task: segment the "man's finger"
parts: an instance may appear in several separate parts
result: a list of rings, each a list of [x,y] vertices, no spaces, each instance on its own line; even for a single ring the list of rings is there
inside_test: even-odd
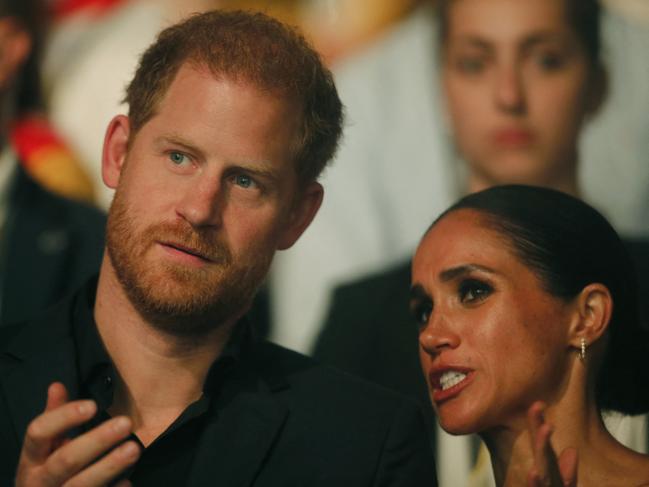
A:
[[[140,455],[140,448],[134,441],[129,441],[116,448],[100,460],[88,467],[72,478],[68,483],[73,486],[94,487],[105,486],[131,465],[136,462]]]
[[[58,382],[53,382],[49,387],[47,393],[47,401],[45,411],[53,410],[65,404],[68,400],[68,395],[67,391],[65,387],[62,383]]]
[[[131,431],[131,422],[126,416],[121,416],[109,420],[69,442],[51,454],[44,466],[44,476],[47,482],[58,485],[73,477],[85,467],[95,461],[129,435]]]
[[[48,387],[45,411],[50,411],[62,406],[68,402],[68,394],[64,385],[59,382],[54,382]],[[64,444],[66,438],[59,438],[54,440],[51,446],[51,450],[55,450]]]
[[[68,431],[84,423],[93,417],[97,409],[94,401],[84,400],[67,403],[55,409],[46,411],[33,420],[28,426],[24,440],[21,461],[25,460],[32,463],[42,463],[47,459],[52,450],[54,443]]]

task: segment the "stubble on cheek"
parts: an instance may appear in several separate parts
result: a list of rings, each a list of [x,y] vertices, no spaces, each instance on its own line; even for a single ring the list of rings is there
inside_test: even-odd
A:
[[[135,308],[148,322],[171,334],[200,336],[241,313],[249,304],[267,272],[272,255],[262,252],[252,253],[252,258],[238,260],[233,257],[227,245],[219,239],[213,229],[196,229],[183,222],[153,224],[141,229],[119,190],[109,213],[107,232],[107,250],[118,279]],[[211,261],[202,267],[191,267],[156,258],[154,251],[159,242],[172,242],[195,250]]]

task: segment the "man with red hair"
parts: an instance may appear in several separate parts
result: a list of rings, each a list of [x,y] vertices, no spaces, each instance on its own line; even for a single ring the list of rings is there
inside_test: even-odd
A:
[[[342,108],[330,73],[299,33],[262,14],[216,11],[198,15],[164,30],[142,57],[139,67],[127,90],[128,114],[114,117],[106,132],[102,162],[103,181],[116,192],[109,214],[106,249],[98,278],[46,316],[0,336],[0,441],[6,452],[0,460],[0,479],[10,479],[16,469],[16,486],[103,485],[113,482],[143,486],[178,485],[422,486],[435,484],[434,467],[420,410],[407,399],[319,365],[298,354],[256,338],[244,316],[268,270],[275,251],[290,248],[311,223],[322,201],[323,188],[316,180],[335,152],[342,130]]]

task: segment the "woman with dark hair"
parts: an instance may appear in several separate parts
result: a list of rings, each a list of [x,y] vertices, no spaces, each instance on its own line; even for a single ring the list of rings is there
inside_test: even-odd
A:
[[[420,358],[432,402],[442,428],[453,434],[479,433],[489,449],[497,485],[577,485],[591,486],[614,485],[649,485],[649,458],[624,447],[605,429],[600,412],[605,408],[633,414],[649,411],[649,374],[645,363],[649,350],[649,337],[640,323],[635,272],[624,246],[611,226],[598,212],[576,198],[554,190],[524,186],[499,186],[466,196],[439,217],[424,236],[414,257],[412,271],[411,310],[419,326]]]
[[[585,121],[596,113],[605,97],[607,84],[606,72],[601,60],[600,21],[600,8],[598,0],[439,0],[440,66],[452,137],[459,157],[466,162],[467,177],[462,186],[469,192],[500,184],[515,183],[545,186],[579,196],[578,171],[578,141]]]

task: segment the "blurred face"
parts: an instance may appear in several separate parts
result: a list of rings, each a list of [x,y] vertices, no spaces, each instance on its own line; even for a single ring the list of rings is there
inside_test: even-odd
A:
[[[508,247],[508,242],[496,232],[487,228],[478,213],[468,210],[459,210],[446,216],[431,229],[421,242],[413,261],[412,276],[411,309],[420,327],[420,358],[432,401],[442,428],[453,434],[475,433],[524,422],[527,409],[535,399],[551,403],[560,396],[566,378],[569,359],[568,326],[571,315],[571,305],[548,294],[532,271],[526,267]]]
[[[299,188],[291,150],[299,125],[299,107],[250,85],[216,79],[207,71],[183,65],[153,116],[134,137],[128,150],[123,150],[128,133],[128,118],[116,117],[109,128],[104,156],[104,180],[118,189],[109,215],[107,243],[111,263],[119,282],[138,311],[156,325],[176,334],[198,334],[244,311],[265,276],[275,250],[290,246],[301,232],[305,205],[319,205],[322,188],[316,183]]]
[[[567,20],[564,0],[453,0],[448,11],[448,31],[443,50],[443,82],[455,141],[461,156],[468,162],[474,190],[498,184],[521,183],[548,186],[563,189],[575,172],[578,136],[585,116],[594,103],[593,75],[586,53]]]

